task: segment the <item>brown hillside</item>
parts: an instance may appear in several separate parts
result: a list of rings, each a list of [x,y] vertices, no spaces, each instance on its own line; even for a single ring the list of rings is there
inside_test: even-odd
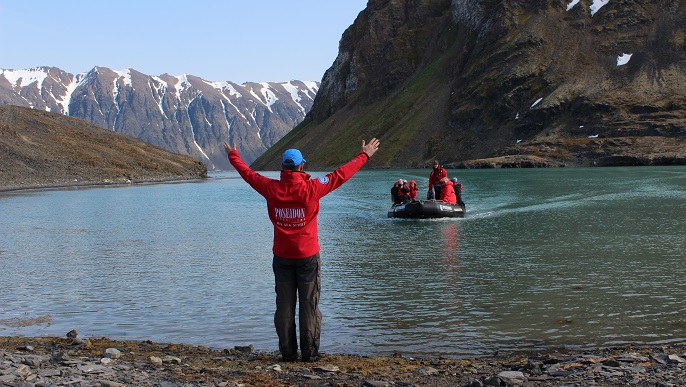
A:
[[[52,113],[14,106],[0,105],[0,190],[83,185],[132,183],[207,178],[207,170],[205,165],[191,157],[174,154],[130,137],[106,130],[82,120]]]

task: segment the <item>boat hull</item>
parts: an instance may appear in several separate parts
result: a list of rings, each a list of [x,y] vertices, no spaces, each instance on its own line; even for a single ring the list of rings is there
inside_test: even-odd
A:
[[[465,216],[465,209],[459,205],[455,204],[455,205],[433,200],[422,200],[418,201],[415,201],[404,204],[394,205],[388,210],[388,218],[414,218],[418,219],[429,218],[442,218],[446,217],[455,218],[461,218]]]

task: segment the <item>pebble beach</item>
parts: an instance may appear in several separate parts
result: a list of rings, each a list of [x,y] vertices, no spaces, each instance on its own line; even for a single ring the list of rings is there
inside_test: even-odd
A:
[[[547,353],[494,355],[486,358],[460,359],[419,359],[398,354],[390,357],[335,354],[324,354],[319,361],[312,363],[282,361],[277,353],[254,352],[252,346],[217,349],[182,344],[111,340],[107,338],[81,338],[73,331],[63,337],[0,337],[0,386],[263,386],[523,386],[648,386],[661,387],[686,385],[686,346],[629,346],[581,352],[556,351]]]

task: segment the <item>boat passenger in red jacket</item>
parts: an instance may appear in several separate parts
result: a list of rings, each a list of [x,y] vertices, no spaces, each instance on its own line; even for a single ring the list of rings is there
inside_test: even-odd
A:
[[[415,180],[411,180],[408,186],[409,190],[409,193],[412,201],[416,201],[417,199],[417,195],[418,189],[417,184]]]
[[[442,187],[440,200],[447,203],[452,204],[457,204],[457,199],[454,188],[453,182],[446,177],[442,178]]]
[[[374,137],[369,143],[362,142],[361,150],[352,160],[327,175],[314,179],[304,171],[305,160],[298,149],[290,149],[284,152],[282,159],[282,169],[279,180],[264,177],[245,164],[234,145],[223,144],[231,164],[245,181],[256,191],[266,199],[268,214],[274,228],[273,255],[272,267],[275,276],[276,306],[274,321],[279,341],[279,349],[284,361],[293,361],[297,359],[298,342],[296,333],[295,310],[297,298],[299,299],[300,346],[302,361],[318,361],[322,318],[318,305],[320,294],[321,265],[317,218],[320,208],[320,199],[346,182],[359,170],[378,149],[379,141]]]

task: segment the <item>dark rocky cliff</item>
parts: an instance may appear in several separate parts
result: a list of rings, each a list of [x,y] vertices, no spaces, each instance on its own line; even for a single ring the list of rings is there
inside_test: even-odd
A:
[[[418,2],[409,0],[372,0],[342,37],[338,56],[324,77],[313,107],[303,122],[254,163],[256,168],[278,169],[278,155],[287,147],[301,147],[311,168],[329,168],[347,160],[358,147],[360,140],[374,136],[381,138],[382,148],[369,164],[376,167],[423,167],[436,158],[453,167],[686,164],[686,3],[679,1],[611,0],[605,4],[591,0],[558,1],[528,0],[434,0]]]

